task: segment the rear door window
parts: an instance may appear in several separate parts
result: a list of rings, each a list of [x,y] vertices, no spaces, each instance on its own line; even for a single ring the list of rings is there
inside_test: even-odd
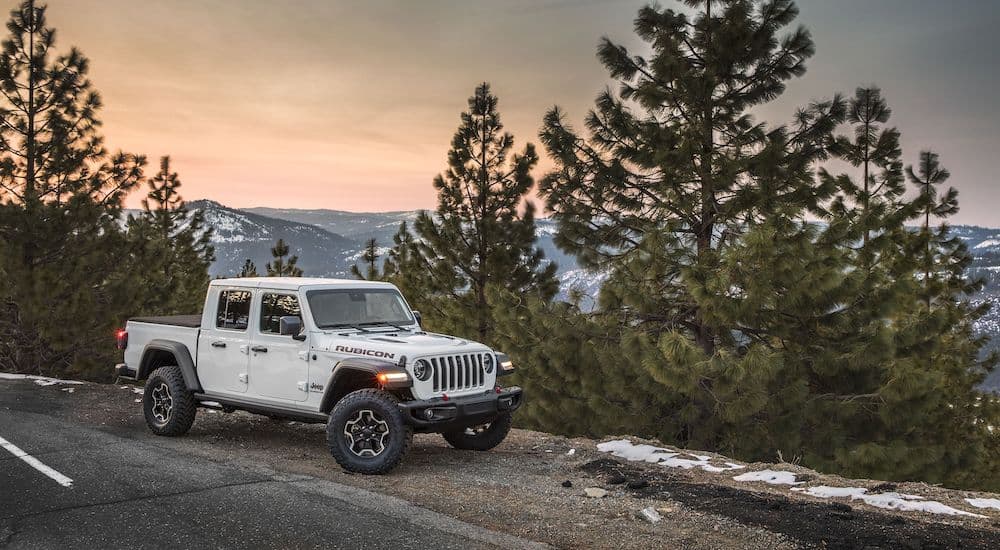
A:
[[[251,292],[240,290],[225,290],[220,293],[217,313],[216,318],[216,327],[221,329],[242,331],[246,331],[248,327],[251,302]]]

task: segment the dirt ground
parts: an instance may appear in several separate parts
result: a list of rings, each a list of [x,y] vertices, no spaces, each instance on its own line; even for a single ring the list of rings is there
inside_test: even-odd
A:
[[[597,441],[515,429],[499,448],[485,453],[452,450],[438,435],[418,435],[402,466],[385,476],[364,476],[344,473],[325,448],[325,426],[272,419],[240,412],[229,414],[201,408],[191,432],[183,438],[158,438],[156,443],[213,460],[266,466],[279,471],[307,475],[394,496],[479,526],[566,548],[1000,548],[1000,510],[973,508],[963,501],[965,497],[1000,498],[989,494],[949,490],[918,483],[883,484],[867,480],[847,480],[788,464],[748,464],[746,468],[716,473],[627,461],[597,450]],[[84,384],[39,387],[40,397],[59,405],[43,408],[49,414],[99,426],[123,437],[154,438],[144,426],[138,395],[131,386]],[[869,488],[870,492],[896,491],[925,497],[984,517],[954,516],[886,510],[848,499],[821,499],[790,491],[788,487],[732,480],[734,475],[764,468],[795,472],[805,487],[821,485]],[[662,519],[654,523],[642,517],[641,510],[653,507]],[[607,490],[603,499],[585,496],[587,487]],[[0,392],[5,384],[32,384],[30,380],[0,380]]]

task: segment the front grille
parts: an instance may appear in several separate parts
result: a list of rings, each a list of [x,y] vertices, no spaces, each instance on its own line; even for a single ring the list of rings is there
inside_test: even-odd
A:
[[[486,373],[484,367],[484,361],[485,353],[470,353],[427,358],[432,368],[433,392],[439,392],[458,391],[486,386]]]

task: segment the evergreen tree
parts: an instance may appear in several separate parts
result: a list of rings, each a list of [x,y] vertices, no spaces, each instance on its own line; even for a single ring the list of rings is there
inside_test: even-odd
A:
[[[918,189],[919,195],[917,208],[922,211],[923,219],[921,238],[924,242],[922,258],[924,297],[927,309],[931,307],[930,301],[935,293],[936,280],[932,275],[936,264],[940,264],[940,258],[935,258],[935,252],[944,250],[954,254],[958,240],[948,237],[948,228],[944,224],[935,232],[931,232],[930,217],[945,218],[958,212],[957,190],[949,187],[942,197],[936,189],[950,177],[949,171],[940,166],[938,155],[930,151],[922,151],[916,172],[912,166],[907,166],[906,173],[909,179]]]
[[[556,244],[576,256],[584,267],[609,273],[598,301],[603,314],[620,319],[618,364],[634,363],[642,383],[625,395],[627,410],[650,410],[660,424],[656,435],[674,443],[760,456],[776,450],[770,423],[786,414],[797,390],[779,348],[782,336],[803,326],[811,315],[821,315],[822,286],[805,286],[837,277],[839,266],[826,250],[815,259],[794,255],[818,237],[799,221],[807,214],[822,215],[824,203],[838,190],[834,183],[815,181],[815,164],[827,158],[835,127],[845,118],[845,104],[839,97],[800,108],[790,126],[770,126],[754,120],[749,111],[781,95],[786,81],[801,74],[813,48],[808,32],[801,28],[782,34],[798,13],[792,2],[687,2],[701,10],[692,17],[670,9],[642,8],[636,21],[636,32],[652,49],[649,57],[633,56],[623,47],[604,40],[598,55],[620,87],[618,93],[604,91],[585,120],[589,136],[578,136],[557,107],[546,115],[541,137],[557,167],[542,180],[541,191],[558,225]],[[767,234],[769,251],[738,263],[741,252]],[[812,278],[802,278],[797,262],[808,262]],[[745,278],[743,269],[754,270],[755,278]]]
[[[256,267],[254,263],[251,259],[247,258],[238,275],[238,277],[242,278],[251,277],[258,277],[259,275]]]
[[[366,243],[365,248],[362,253],[361,259],[367,265],[366,272],[362,273],[360,269],[357,265],[353,265],[351,269],[353,275],[358,279],[373,280],[380,280],[382,277],[379,272],[378,265],[378,260],[380,256],[378,249],[377,240],[371,237]]]
[[[99,131],[101,100],[87,76],[90,62],[75,48],[62,55],[55,52],[55,30],[46,26],[46,8],[27,0],[12,10],[0,55],[0,273],[0,370],[61,375],[88,375],[88,368],[105,369],[113,351],[107,344],[107,336],[130,310],[135,274],[125,271],[128,249],[119,222],[123,197],[140,182],[145,158],[127,153],[108,154]]]
[[[985,338],[976,334],[974,324],[989,311],[989,302],[974,305],[969,298],[982,289],[983,280],[968,279],[967,272],[973,259],[963,241],[952,235],[945,219],[958,211],[958,192],[952,187],[940,195],[935,188],[947,180],[950,174],[940,164],[936,153],[923,151],[917,169],[907,167],[906,174],[918,190],[917,198],[907,207],[913,217],[923,222],[918,232],[907,231],[907,254],[920,259],[907,276],[916,288],[907,301],[897,306],[894,318],[896,356],[886,383],[879,389],[884,405],[875,424],[880,430],[879,438],[862,446],[864,451],[853,453],[847,465],[866,472],[874,469],[865,463],[858,469],[858,461],[878,462],[875,473],[969,487],[999,487],[1000,477],[994,474],[1000,454],[1000,440],[987,428],[1000,420],[999,402],[981,394],[978,388],[997,361],[996,354],[983,354]],[[943,221],[939,227],[931,228],[931,216]]]
[[[416,245],[416,241],[407,222],[403,220],[393,238],[393,245],[388,251],[380,278],[396,285],[414,308],[426,314],[425,318],[432,323],[445,318],[449,315],[450,296],[435,295],[428,286],[431,282],[425,274],[430,268],[430,263],[420,253]]]
[[[889,119],[891,111],[879,87],[857,88],[847,110],[847,122],[853,126],[854,137],[837,136],[835,149],[839,157],[862,170],[861,183],[856,183],[850,178],[843,178],[839,180],[849,202],[856,206],[860,217],[857,221],[862,231],[863,239],[862,257],[870,264],[874,259],[873,251],[868,248],[873,231],[892,238],[892,230],[902,226],[907,214],[903,206],[902,196],[905,190],[899,142],[899,131],[895,128],[887,128],[883,126]],[[829,178],[828,174],[824,172],[820,177]]]
[[[303,271],[296,266],[298,259],[297,255],[290,255],[290,249],[287,243],[282,239],[278,239],[277,243],[271,249],[273,261],[266,264],[266,270],[267,276],[278,277],[302,277]]]
[[[558,290],[554,264],[544,262],[544,255],[535,245],[534,204],[523,200],[534,184],[530,172],[539,159],[529,143],[521,154],[510,154],[514,144],[513,135],[503,132],[496,100],[487,83],[477,87],[455,135],[448,156],[448,170],[434,179],[434,186],[438,193],[438,207],[435,213],[422,212],[414,223],[418,239],[410,240],[412,259],[427,268],[407,275],[422,277],[421,285],[437,297],[448,297],[453,308],[439,319],[449,330],[488,341],[492,330],[492,307],[488,299],[488,287],[495,285],[520,294],[533,294],[549,300]]]
[[[749,111],[781,95],[787,80],[801,75],[814,48],[808,32],[802,28],[781,35],[798,13],[789,0],[763,2],[690,0],[685,3],[701,10],[692,17],[670,9],[642,8],[635,24],[636,32],[652,51],[649,57],[631,55],[626,48],[605,39],[599,47],[599,57],[619,86],[618,94],[605,90],[585,120],[589,136],[582,139],[567,123],[558,107],[546,114],[541,137],[557,167],[542,180],[541,191],[558,224],[557,245],[577,256],[583,267],[611,273],[600,298],[603,309],[629,309],[637,322],[656,335],[675,330],[691,336],[706,355],[712,355],[731,327],[714,326],[706,311],[698,306],[689,281],[716,269],[720,255],[751,225],[779,211],[790,217],[815,208],[833,192],[833,185],[815,186],[811,170],[814,162],[825,157],[832,129],[844,116],[841,100],[817,102],[799,111],[792,126],[769,127],[754,120]]]
[[[148,182],[149,192],[142,202],[143,212],[139,217],[129,219],[129,236],[135,252],[136,269],[144,273],[143,288],[138,295],[137,313],[177,314],[195,311],[203,304],[209,278],[208,269],[214,259],[214,250],[210,243],[212,228],[206,227],[202,210],[189,211],[179,193],[181,183],[177,174],[171,171],[169,157],[163,156],[160,163],[160,170]]]

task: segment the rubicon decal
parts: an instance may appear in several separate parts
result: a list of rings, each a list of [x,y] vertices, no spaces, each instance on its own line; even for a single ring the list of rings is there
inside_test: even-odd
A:
[[[337,345],[339,346],[335,346],[335,351],[340,352],[390,359],[394,358],[396,354],[377,350],[375,350]]]

